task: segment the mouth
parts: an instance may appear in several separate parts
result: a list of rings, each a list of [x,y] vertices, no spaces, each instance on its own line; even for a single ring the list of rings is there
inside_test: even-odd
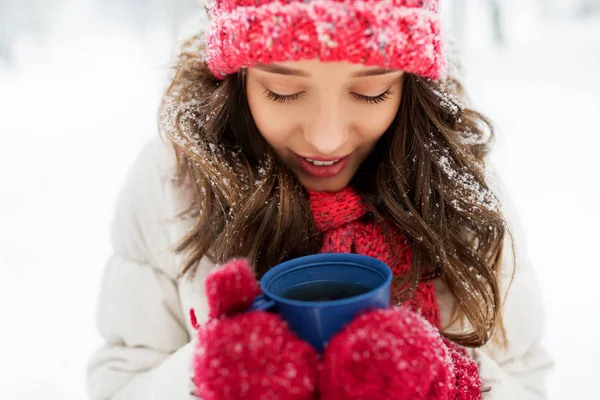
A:
[[[315,177],[324,178],[337,176],[339,174],[347,167],[352,153],[345,156],[334,158],[310,157],[304,157],[296,154],[297,159],[301,168],[308,174]]]

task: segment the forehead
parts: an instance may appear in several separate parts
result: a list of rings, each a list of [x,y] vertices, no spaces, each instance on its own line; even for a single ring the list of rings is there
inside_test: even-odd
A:
[[[354,78],[381,75],[385,75],[401,71],[391,69],[346,62],[323,62],[319,60],[302,60],[298,61],[293,61],[281,62],[265,65],[258,65],[254,68],[264,71],[284,75],[306,77],[313,77],[327,75],[334,75],[338,77],[347,77]]]

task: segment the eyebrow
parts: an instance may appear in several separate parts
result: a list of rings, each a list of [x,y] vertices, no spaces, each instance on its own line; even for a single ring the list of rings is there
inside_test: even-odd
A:
[[[290,76],[295,76],[308,77],[311,75],[303,71],[275,64],[264,65],[264,64],[254,66],[258,69],[266,72]]]
[[[376,69],[372,69],[359,71],[351,75],[352,78],[361,77],[375,76],[389,74],[397,72],[401,72],[400,71],[392,69],[378,68]]]
[[[290,76],[310,77],[310,74],[304,71],[283,66],[275,64],[263,65],[265,64],[261,64],[254,66],[258,69],[266,72],[283,75]],[[351,78],[367,77],[388,74],[401,71],[391,69],[381,68],[372,69],[359,71],[351,75]]]

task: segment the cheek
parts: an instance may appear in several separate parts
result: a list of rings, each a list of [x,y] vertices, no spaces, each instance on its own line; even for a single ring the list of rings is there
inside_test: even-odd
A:
[[[294,121],[287,115],[281,112],[281,108],[279,104],[265,98],[261,90],[253,87],[249,84],[247,92],[248,100],[253,119],[260,133],[271,146],[277,149],[277,147],[286,141],[293,131]]]
[[[390,99],[386,102],[377,106],[369,105],[359,105],[360,109],[353,111],[354,121],[354,130],[360,133],[361,139],[367,144],[374,145],[377,141],[386,131],[392,123],[397,114],[400,101],[398,95],[398,99]]]

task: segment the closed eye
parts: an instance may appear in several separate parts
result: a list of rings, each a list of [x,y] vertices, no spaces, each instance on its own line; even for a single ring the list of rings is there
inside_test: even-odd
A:
[[[392,91],[388,89],[388,90],[381,94],[376,96],[367,96],[356,93],[351,93],[352,96],[359,101],[369,104],[378,104],[383,102],[389,99],[390,95],[392,95]],[[290,95],[282,95],[274,92],[268,89],[265,89],[264,94],[267,99],[281,103],[291,102],[298,99],[304,92],[301,92]]]
[[[291,95],[281,95],[274,92],[266,88],[264,93],[266,98],[270,100],[282,103],[290,102],[295,100],[298,99],[303,92],[296,93]]]
[[[393,93],[389,89],[388,90],[381,94],[376,96],[369,96],[361,95],[356,93],[352,93],[353,96],[358,100],[365,103],[372,104],[378,104],[383,102],[389,99],[389,96]]]

